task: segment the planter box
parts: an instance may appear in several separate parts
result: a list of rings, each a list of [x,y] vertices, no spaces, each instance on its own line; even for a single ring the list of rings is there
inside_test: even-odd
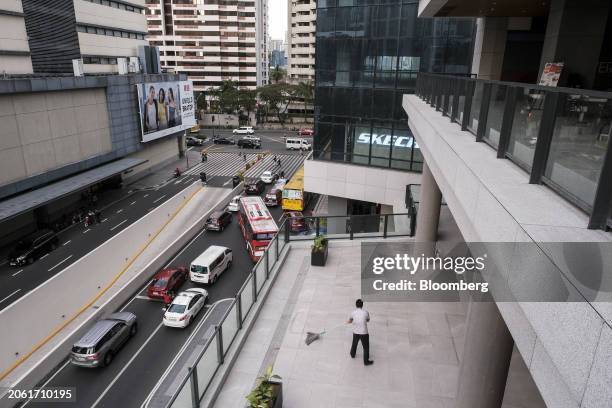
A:
[[[316,251],[313,249],[311,249],[311,265],[314,266],[325,266],[326,261],[328,254],[328,244],[327,242],[324,246],[324,250],[322,251]]]
[[[281,382],[269,382],[271,383],[274,396],[273,402],[274,401],[270,406],[270,408],[282,408],[283,403],[282,384]]]

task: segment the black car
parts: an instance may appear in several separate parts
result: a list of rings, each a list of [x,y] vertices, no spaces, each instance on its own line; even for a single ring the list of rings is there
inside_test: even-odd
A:
[[[205,229],[208,230],[223,231],[226,226],[232,221],[232,214],[225,210],[221,211],[217,211],[212,214],[207,220],[205,224]]]
[[[251,139],[240,139],[237,143],[238,146],[242,148],[260,149],[261,147],[261,142],[257,140]]]
[[[189,135],[186,139],[186,145],[189,146],[201,146],[204,144],[204,140],[202,140],[202,139],[190,136]]]
[[[245,188],[246,194],[251,195],[260,195],[265,189],[265,183],[261,180],[258,180],[247,183]]]
[[[41,230],[19,241],[16,247],[9,255],[9,261],[11,266],[19,266],[27,264],[31,264],[37,259],[57,248],[59,240],[55,232],[48,230]]]
[[[213,143],[216,144],[222,144],[233,145],[237,143],[233,140],[234,139],[224,137],[217,137],[213,139]]]

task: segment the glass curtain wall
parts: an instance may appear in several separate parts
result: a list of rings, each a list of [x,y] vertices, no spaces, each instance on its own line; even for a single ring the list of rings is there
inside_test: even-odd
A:
[[[317,4],[315,119],[314,158],[396,169],[418,171],[422,169],[422,158],[417,144],[407,125],[407,118],[402,107],[403,94],[414,93],[417,73],[421,71],[455,74],[469,74],[472,55],[472,40],[475,25],[473,19],[417,19],[418,1],[396,0],[319,0]]]

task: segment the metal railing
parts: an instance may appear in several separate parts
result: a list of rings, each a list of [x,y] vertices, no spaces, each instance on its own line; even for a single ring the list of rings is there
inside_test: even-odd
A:
[[[612,111],[612,93],[597,91],[487,80],[421,73],[417,77],[416,94],[443,115],[460,125],[462,130],[473,133],[477,142],[485,142],[497,151],[497,157],[509,159],[528,173],[530,184],[546,184],[557,193],[590,215],[588,229],[605,229],[611,226],[610,215],[612,195],[612,154],[610,150]]]
[[[410,223],[407,213],[399,214],[343,216],[306,217],[297,224],[284,219],[279,229],[279,233],[272,239],[263,255],[256,264],[218,324],[200,352],[193,365],[186,371],[169,399],[155,403],[148,402],[147,406],[164,406],[168,408],[197,408],[202,401],[217,371],[222,365],[230,347],[245,323],[260,295],[265,283],[277,273],[274,269],[284,249],[290,241],[310,240],[317,235],[324,234],[330,239],[384,238],[402,236],[411,236]]]

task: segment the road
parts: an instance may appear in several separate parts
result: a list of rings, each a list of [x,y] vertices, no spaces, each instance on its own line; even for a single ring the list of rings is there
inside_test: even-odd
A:
[[[94,369],[76,367],[66,363],[50,377],[48,381],[42,385],[46,387],[76,387],[77,403],[53,403],[57,407],[138,407],[142,404],[193,330],[202,320],[206,313],[201,313],[187,329],[175,329],[162,326],[162,303],[146,299],[144,286],[120,309],[134,312],[138,316],[139,332],[117,355],[109,367]],[[210,245],[223,245],[233,249],[234,260],[230,270],[226,271],[214,285],[205,287],[209,293],[209,306],[224,299],[233,298],[244,282],[253,266],[245,247],[236,216],[231,223],[223,232],[210,232],[202,231],[174,256],[167,266],[186,266]],[[206,319],[203,329],[219,322],[224,310],[216,310],[215,316]],[[272,215],[278,220],[282,214],[281,207],[271,208]],[[302,162],[297,162],[290,168],[283,165],[288,175],[300,166]],[[27,406],[44,406],[44,404],[31,402]],[[195,286],[190,282],[186,282],[183,289]]]
[[[103,211],[102,223],[86,228],[81,224],[76,224],[59,234],[60,245],[57,249],[37,260],[31,265],[20,267],[10,267],[7,262],[0,263],[0,310],[5,308],[117,234],[199,178],[199,172],[206,171],[209,185],[223,187],[231,187],[231,177],[245,168],[246,163],[254,160],[265,152],[272,152],[245,174],[248,178],[260,176],[264,170],[292,171],[303,159],[297,151],[287,155],[281,133],[263,133],[256,133],[262,140],[262,150],[240,149],[236,146],[222,145],[215,145],[209,142],[202,147],[192,148],[188,155],[191,161],[188,169],[179,165],[184,171],[184,176],[179,179],[170,179],[160,184],[133,190],[127,187],[122,198]],[[207,149],[209,153],[207,162],[201,164],[199,150]],[[281,168],[276,167],[273,161],[274,154],[281,156]],[[238,156],[238,151],[247,155],[247,161]],[[220,131],[230,136],[232,131]]]

